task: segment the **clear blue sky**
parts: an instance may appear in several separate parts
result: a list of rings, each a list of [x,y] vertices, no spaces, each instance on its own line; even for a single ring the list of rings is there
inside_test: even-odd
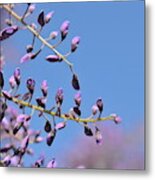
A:
[[[45,38],[52,30],[58,30],[61,24],[65,20],[69,20],[71,23],[69,34],[65,41],[58,49],[61,53],[66,53],[70,47],[70,40],[76,35],[81,36],[81,42],[79,47],[75,54],[71,55],[68,59],[74,63],[75,70],[79,76],[81,86],[82,98],[82,116],[86,117],[90,115],[91,107],[98,97],[102,97],[104,102],[104,111],[103,115],[108,115],[111,113],[117,113],[122,117],[123,123],[115,128],[122,128],[124,132],[131,131],[135,123],[144,123],[144,1],[136,1],[132,2],[97,2],[65,3],[54,3],[36,4],[36,8],[35,17],[28,20],[32,21],[36,21],[38,14],[42,8],[47,13],[53,9],[55,12],[52,22],[48,24],[42,34]],[[39,86],[43,79],[47,79],[49,86],[49,95],[48,104],[53,105],[55,93],[58,87],[63,87],[65,96],[63,107],[65,113],[73,104],[73,97],[75,92],[71,86],[71,74],[65,63],[57,64],[51,64],[45,61],[45,56],[52,53],[47,47],[35,61],[20,65],[19,60],[25,52],[25,46],[31,42],[31,34],[26,31],[21,31],[5,42],[3,43],[6,56],[5,77],[9,78],[16,66],[19,66],[23,72],[22,78],[24,83],[28,77],[33,77],[37,82],[36,96],[40,96]],[[48,148],[45,144],[34,146],[37,153],[36,159],[40,151],[43,152],[46,147],[45,151],[49,159],[55,156],[60,163],[61,161],[60,156],[66,148],[71,148],[75,142],[74,138],[83,133],[83,129],[76,123],[69,122],[67,128],[59,133],[52,147]],[[34,116],[31,125],[36,128],[41,128],[44,121]],[[10,55],[5,45],[13,49],[14,53]],[[18,12],[22,12],[21,5],[18,5]],[[29,157],[26,159],[32,161]]]

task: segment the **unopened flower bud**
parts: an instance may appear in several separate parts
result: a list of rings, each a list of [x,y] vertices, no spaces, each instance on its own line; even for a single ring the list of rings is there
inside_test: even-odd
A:
[[[76,74],[73,74],[72,81],[72,85],[75,90],[80,90],[80,86],[78,78]]]
[[[50,12],[45,16],[45,23],[49,23],[49,22],[53,16],[54,15],[54,11]]]
[[[50,161],[49,161],[46,167],[49,168],[56,168],[57,164],[55,160],[55,158],[54,158]]]
[[[96,127],[95,131],[95,135],[96,143],[99,145],[103,144],[102,143],[102,139],[103,141],[102,135],[99,129]]]
[[[64,21],[61,26],[60,28],[61,36],[62,41],[65,39],[68,33],[70,22],[68,21]]]
[[[63,93],[63,89],[61,88],[60,87],[57,91],[55,98],[56,104],[57,104],[61,105],[63,101],[64,96]]]
[[[3,29],[0,33],[0,41],[4,40],[8,38],[14,34],[18,29],[18,26],[16,25],[12,25],[14,26],[10,26]]]
[[[52,39],[56,39],[56,38],[58,35],[58,31],[53,31],[52,33],[51,31],[50,38]]]
[[[80,38],[81,37],[77,36],[73,38],[71,42],[71,52],[74,52],[77,48],[80,42]]]
[[[76,105],[79,106],[80,106],[82,98],[81,97],[81,93],[79,92],[75,94],[74,99]]]
[[[31,4],[28,9],[28,11],[31,15],[34,11],[35,9],[35,4]]]
[[[47,92],[48,88],[47,82],[48,81],[44,80],[41,85],[41,90],[43,94],[44,98],[45,97],[47,96]]]
[[[66,122],[61,122],[57,124],[56,123],[55,129],[58,130],[62,129],[66,127]]]
[[[16,68],[14,72],[14,78],[18,86],[20,85],[21,76],[20,69],[18,68]]]
[[[50,62],[54,63],[55,62],[60,62],[60,57],[56,55],[48,55],[46,58],[47,61]]]
[[[14,76],[11,76],[9,80],[9,83],[12,89],[14,89],[16,86],[17,85],[15,80]]]
[[[96,101],[96,105],[97,105],[100,112],[100,114],[103,110],[103,103],[101,98],[100,98]]]
[[[29,78],[27,81],[27,87],[31,94],[33,94],[35,86],[35,81],[33,79]]]
[[[92,106],[92,114],[95,115],[96,115],[99,110],[98,106],[96,104]]]

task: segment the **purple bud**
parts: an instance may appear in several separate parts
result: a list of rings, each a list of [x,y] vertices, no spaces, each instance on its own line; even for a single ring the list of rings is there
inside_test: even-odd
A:
[[[50,62],[60,62],[61,60],[59,56],[55,55],[48,55],[46,58],[47,61]]]
[[[2,91],[3,96],[7,99],[10,100],[12,100],[12,97],[10,93],[6,91]]]
[[[27,45],[26,49],[27,53],[31,53],[33,50],[33,46],[31,45]]]
[[[57,164],[54,158],[50,161],[49,161],[46,167],[49,168],[56,168]]]
[[[79,92],[75,94],[74,99],[76,105],[79,106],[80,106],[82,98],[81,95],[81,93]]]
[[[0,153],[6,153],[11,149],[12,149],[13,146],[9,144],[4,145],[6,146],[0,148]]]
[[[2,163],[5,165],[3,166],[7,166],[6,167],[10,165],[11,161],[11,159],[10,155],[7,155],[2,161]]]
[[[14,76],[11,76],[9,80],[9,83],[12,89],[14,89],[16,86],[17,85],[15,80]]]
[[[51,39],[55,39],[58,35],[58,31],[53,31],[52,33],[51,31],[50,37]]]
[[[47,92],[48,88],[47,82],[48,81],[44,80],[41,85],[41,90],[43,94],[44,98],[45,97],[47,96]]]
[[[4,130],[8,133],[9,133],[10,129],[10,122],[9,121],[5,116],[2,120],[1,124],[1,128],[2,126]]]
[[[101,145],[103,141],[102,135],[99,129],[96,127],[95,131],[95,135],[96,143],[99,145]]]
[[[28,9],[28,12],[32,14],[34,12],[35,8],[35,4],[31,4]]]
[[[19,165],[20,161],[20,156],[16,155],[14,156],[10,159],[11,161],[11,162],[10,166],[17,167]]]
[[[121,117],[116,114],[111,114],[110,117],[111,115],[114,119],[114,122],[117,124],[121,123],[122,121]]]
[[[51,131],[48,135],[46,139],[47,145],[50,146],[51,146],[54,140],[56,133],[56,131]]]
[[[103,102],[101,98],[100,98],[96,101],[96,105],[97,105],[100,112],[100,114],[103,110]]]
[[[49,23],[49,22],[53,16],[54,15],[54,11],[50,12],[45,16],[45,23]]]
[[[20,69],[18,68],[16,68],[14,72],[14,78],[18,86],[20,85],[20,81],[21,77]]]
[[[52,129],[51,124],[48,120],[47,120],[44,127],[45,132],[49,133]]]
[[[36,98],[36,101],[38,105],[39,106],[45,109],[45,106],[47,99],[43,97],[39,98]]]
[[[66,127],[66,122],[61,122],[57,124],[56,123],[55,129],[58,130],[62,129]]]
[[[30,115],[23,114],[19,114],[17,117],[16,121],[19,123],[23,123],[24,121],[28,121],[32,118],[31,117]]]
[[[38,23],[41,24],[39,25],[43,27],[45,24],[44,15],[44,11],[41,11],[38,17]]]
[[[35,163],[34,167],[38,167],[38,168],[42,166],[44,163],[44,157],[42,155],[42,157],[38,159]]]
[[[78,106],[77,107],[73,107],[73,111],[79,116],[81,116],[81,111]]]
[[[80,87],[78,78],[76,74],[73,74],[72,81],[72,85],[75,90],[80,90]]]
[[[8,38],[12,35],[18,30],[18,26],[16,25],[11,26],[7,27],[0,32],[0,41],[4,40]]]
[[[33,53],[29,53],[25,54],[20,60],[20,63],[24,63],[30,60],[31,60],[32,54]]]
[[[64,96],[63,93],[63,89],[61,88],[60,87],[57,91],[55,98],[56,104],[57,104],[61,105],[63,101]]]
[[[60,28],[61,36],[62,41],[65,39],[68,33],[70,22],[68,21],[64,21],[61,26]]]
[[[27,87],[31,94],[33,94],[35,86],[35,81],[33,79],[29,78],[27,81]]]
[[[92,114],[95,115],[96,115],[99,110],[98,106],[96,104],[92,106]]]
[[[93,132],[92,132],[91,128],[90,128],[87,126],[84,127],[84,132],[86,136],[93,136]]]
[[[74,52],[77,48],[80,42],[80,38],[81,37],[77,36],[73,38],[71,44],[71,52]]]

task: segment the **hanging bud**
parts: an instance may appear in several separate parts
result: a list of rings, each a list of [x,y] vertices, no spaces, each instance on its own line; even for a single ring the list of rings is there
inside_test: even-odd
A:
[[[100,112],[101,114],[103,110],[103,103],[101,98],[99,98],[96,102],[96,104]]]
[[[44,15],[44,11],[41,11],[38,17],[38,22],[42,28],[45,24]]]
[[[81,116],[81,109],[80,111],[79,107],[73,107],[73,111],[79,116]]]
[[[24,63],[30,61],[33,55],[31,52],[26,54],[20,59],[20,63]]]
[[[39,168],[44,164],[44,157],[43,156],[41,157],[35,162],[34,167]]]
[[[89,136],[93,136],[93,133],[91,129],[86,125],[84,127],[84,131],[85,135]]]
[[[121,117],[116,114],[111,114],[110,117],[111,115],[114,119],[114,122],[117,124],[121,123],[122,121]]]
[[[0,41],[4,40],[8,38],[12,35],[18,30],[18,26],[16,25],[12,25],[14,26],[10,26],[3,29],[0,33]]]
[[[28,135],[22,140],[20,148],[25,151],[28,146],[29,142],[29,136]]]
[[[49,168],[56,168],[57,164],[55,158],[54,158],[50,161],[49,161],[46,167]]]
[[[54,11],[50,12],[45,16],[45,22],[46,24],[49,23],[49,22],[52,18],[54,14]]]
[[[96,127],[95,130],[95,135],[96,143],[99,145],[103,144],[102,143],[102,139],[103,141],[102,135],[99,129]]]
[[[58,35],[58,31],[53,31],[52,33],[51,31],[50,38],[52,39],[56,39],[56,38]]]
[[[43,94],[44,98],[45,97],[47,96],[47,92],[48,88],[47,82],[48,81],[44,80],[41,85],[41,90]]]
[[[82,98],[81,97],[81,93],[79,92],[75,94],[74,99],[76,105],[79,106],[80,106]]]
[[[14,78],[18,86],[20,85],[21,76],[20,69],[18,68],[16,68],[14,72]]]
[[[57,91],[55,98],[55,100],[57,105],[61,105],[63,102],[64,95],[63,94],[63,89],[61,88],[60,87]]]
[[[51,146],[53,142],[56,135],[56,131],[51,131],[48,135],[46,139],[47,145],[50,146]]]
[[[70,22],[68,21],[64,21],[61,26],[60,28],[61,36],[61,40],[63,41],[66,37],[68,33]]]
[[[33,46],[31,45],[27,45],[26,49],[27,53],[29,53],[33,51]],[[30,58],[31,58],[31,57],[30,56]]]
[[[80,87],[78,78],[76,74],[73,74],[72,81],[72,85],[75,90],[80,90]]]
[[[73,38],[71,42],[71,52],[74,52],[77,48],[80,42],[80,38],[81,37],[77,36]]]
[[[45,132],[49,133],[52,129],[51,124],[48,120],[47,120],[44,127]]]
[[[57,124],[56,123],[55,130],[60,130],[66,127],[66,122],[62,121],[64,122],[61,122]]]
[[[33,79],[29,78],[27,81],[27,87],[30,93],[33,94],[35,86],[35,81]]]
[[[9,80],[10,87],[13,89],[15,88],[17,84],[16,83],[14,76],[11,76]]]
[[[54,63],[55,62],[61,62],[61,60],[59,56],[55,55],[48,55],[46,58],[47,61],[50,62]]]
[[[39,106],[45,109],[45,106],[47,99],[43,97],[39,98],[36,98],[36,101],[38,105]]]
[[[3,74],[0,70],[0,89],[3,89],[4,85],[4,79]]]
[[[7,99],[10,100],[12,100],[12,97],[10,93],[6,91],[2,91],[3,96]]]
[[[95,115],[96,115],[99,110],[98,106],[96,104],[92,106],[92,114]]]
[[[34,12],[35,8],[35,4],[31,4],[30,6],[29,4],[28,13],[32,14]]]

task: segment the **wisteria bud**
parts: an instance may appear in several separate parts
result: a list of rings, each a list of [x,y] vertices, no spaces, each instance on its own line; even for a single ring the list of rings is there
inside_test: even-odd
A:
[[[29,61],[30,60],[31,60],[33,54],[30,52],[26,54],[20,59],[20,63],[24,63]]]
[[[99,145],[101,145],[103,140],[102,135],[99,129],[96,127],[95,130],[95,135],[96,143]]]
[[[29,78],[27,81],[27,87],[31,94],[33,94],[35,86],[35,81],[33,79]]]
[[[76,105],[79,106],[81,105],[81,99],[82,101],[81,93],[79,92],[75,94],[74,99]]]
[[[103,110],[103,102],[101,98],[100,98],[96,101],[96,105],[97,105],[100,112],[100,114]]]
[[[31,15],[34,11],[35,9],[35,4],[31,4],[32,5],[29,5],[28,11]]]
[[[20,69],[18,68],[16,68],[14,72],[14,78],[18,86],[20,85],[21,76]]]
[[[56,168],[57,164],[55,158],[54,158],[50,161],[49,161],[46,167],[49,168]]]
[[[93,136],[93,132],[92,132],[91,128],[87,127],[89,126],[84,126],[84,132],[86,136]]]
[[[46,141],[48,146],[51,146],[55,138],[56,132],[57,131],[51,131],[47,136]]]
[[[39,106],[43,108],[45,108],[46,104],[45,106],[47,99],[44,97],[39,97],[41,98],[36,98],[36,101],[38,105]]]
[[[47,95],[48,87],[47,82],[48,81],[44,80],[41,85],[41,90],[43,94],[44,97],[48,96]]]
[[[77,48],[80,42],[80,38],[81,37],[77,36],[73,38],[71,42],[71,52],[74,52]]]
[[[18,26],[16,25],[12,25],[14,26],[10,26],[3,29],[0,33],[0,41],[4,40],[8,38],[13,35],[17,30],[18,32]]]
[[[121,123],[122,121],[121,117],[116,114],[111,114],[110,117],[111,115],[114,119],[114,122],[117,124]]]
[[[9,80],[10,87],[13,89],[15,88],[17,84],[16,83],[14,76],[11,76]]]
[[[92,106],[92,114],[95,115],[96,115],[99,110],[98,106],[96,104]]]
[[[44,11],[41,11],[38,17],[38,22],[42,28],[45,24],[45,20],[44,17],[45,19]]]
[[[31,45],[27,45],[26,49],[27,53],[29,53],[33,51],[33,46]]]
[[[45,16],[45,23],[49,23],[49,22],[52,18],[54,14],[54,11],[50,12]]]
[[[79,116],[81,116],[81,111],[78,106],[77,107],[73,107],[73,111]]]
[[[55,129],[58,130],[62,129],[66,127],[66,122],[62,121],[64,122],[61,122],[57,124],[56,123]]]
[[[72,81],[72,85],[75,90],[80,90],[80,86],[78,78],[76,74],[73,74]]]
[[[11,94],[7,91],[2,91],[3,96],[7,99],[10,100],[12,100],[12,98]]]
[[[55,62],[60,62],[61,60],[59,56],[55,55],[48,55],[46,58],[47,61],[50,62],[54,63]]]
[[[26,150],[27,146],[28,148],[29,141],[30,139],[28,135],[22,140],[20,147],[22,150]]]
[[[56,39],[56,38],[58,35],[58,31],[53,31],[52,33],[51,31],[50,38],[52,39]]]
[[[57,104],[61,105],[63,101],[64,96],[63,93],[63,89],[61,88],[60,87],[57,91],[55,98],[56,104]]]
[[[61,36],[62,41],[65,39],[68,33],[70,22],[66,20],[66,21],[63,22],[60,28]]]
[[[51,124],[48,120],[47,120],[44,127],[45,132],[49,133],[52,129]]]

